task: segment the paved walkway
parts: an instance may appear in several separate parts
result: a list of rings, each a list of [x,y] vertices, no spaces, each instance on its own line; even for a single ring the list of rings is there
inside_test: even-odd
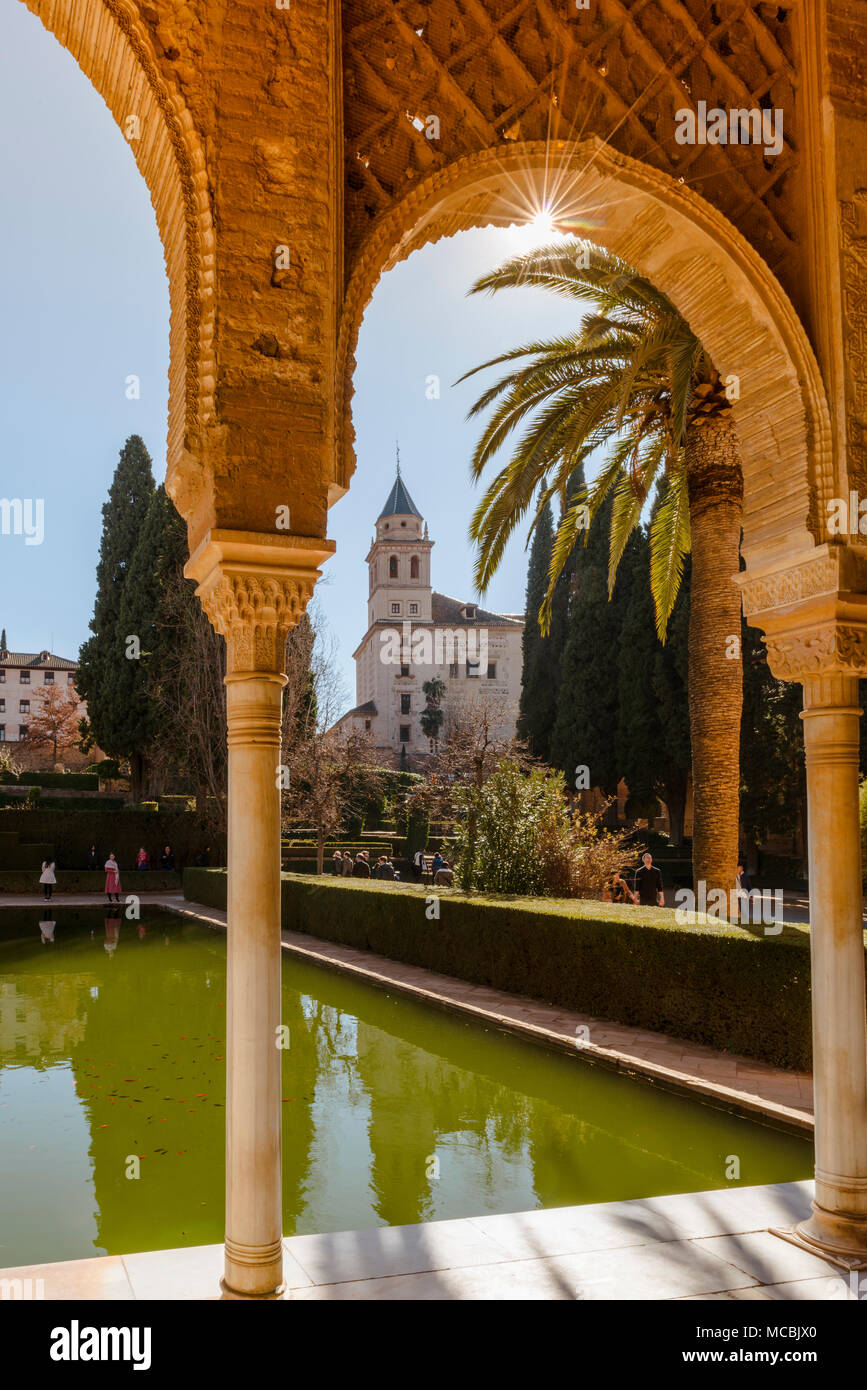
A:
[[[437,1006],[473,1016],[483,1023],[571,1053],[580,1053],[598,1062],[695,1096],[698,1092],[710,1101],[749,1116],[763,1116],[793,1129],[813,1131],[812,1079],[809,1073],[785,1071],[750,1058],[723,1053],[704,1045],[562,1009],[528,998],[476,985],[367,952],[293,932],[282,931],[283,949],[322,965],[358,976],[382,988],[397,990]],[[226,912],[187,901],[178,892],[147,894],[147,903],[216,927],[226,928]],[[104,906],[103,896],[90,894],[69,894],[53,900],[61,906]],[[0,906],[41,907],[41,902],[32,896],[1,895]]]
[[[287,1300],[590,1300],[857,1300],[858,1280],[773,1234],[770,1227],[790,1225],[808,1214],[813,1183],[802,1182],[498,1215],[356,1231],[287,1237],[284,1242]],[[217,1300],[223,1260],[223,1246],[213,1245],[0,1270],[0,1280],[43,1280],[42,1286],[24,1285],[18,1296],[35,1288],[45,1300]]]

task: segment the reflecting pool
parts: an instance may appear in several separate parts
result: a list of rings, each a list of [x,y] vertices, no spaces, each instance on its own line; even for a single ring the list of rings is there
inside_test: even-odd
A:
[[[284,1232],[321,1232],[806,1178],[812,1172],[812,1146],[806,1141],[500,1033],[288,956],[283,967],[283,1017],[290,1043],[283,1055]],[[60,907],[0,912],[0,1266],[218,1242],[223,1231],[226,936],[175,916],[147,911],[142,920]]]

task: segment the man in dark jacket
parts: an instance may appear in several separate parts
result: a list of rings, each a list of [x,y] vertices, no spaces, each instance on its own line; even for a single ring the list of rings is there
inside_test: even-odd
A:
[[[635,873],[634,887],[639,899],[640,904],[646,906],[664,906],[664,899],[662,877],[660,870],[652,863],[652,856],[649,852],[645,852],[642,857],[643,864]]]
[[[174,856],[169,845],[165,845],[160,861],[162,870],[169,871],[174,870],[175,864]]]
[[[386,857],[380,865],[379,878],[383,880],[394,880],[395,876],[394,864]]]
[[[357,855],[351,876],[370,879],[371,875],[371,871],[364,850]]]

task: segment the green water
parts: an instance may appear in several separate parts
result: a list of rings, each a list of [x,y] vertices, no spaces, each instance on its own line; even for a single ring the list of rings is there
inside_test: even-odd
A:
[[[732,1155],[738,1157],[741,1185],[801,1179],[812,1173],[809,1143],[569,1057],[561,1056],[289,957],[284,962],[283,1020],[290,1028],[290,1047],[284,1054],[284,1232],[340,1230],[725,1187]],[[140,923],[56,907],[53,942],[42,942],[41,910],[0,910],[0,1266],[218,1242],[222,1237],[224,1168],[225,936],[167,914],[150,915]]]

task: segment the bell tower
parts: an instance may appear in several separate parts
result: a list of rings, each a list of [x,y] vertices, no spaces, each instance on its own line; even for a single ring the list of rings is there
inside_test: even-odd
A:
[[[427,525],[408,492],[401,475],[398,451],[395,480],[376,522],[376,532],[366,559],[369,570],[368,627],[383,621],[399,627],[406,620],[414,624],[428,624],[432,621],[430,565],[433,542],[429,539]]]

